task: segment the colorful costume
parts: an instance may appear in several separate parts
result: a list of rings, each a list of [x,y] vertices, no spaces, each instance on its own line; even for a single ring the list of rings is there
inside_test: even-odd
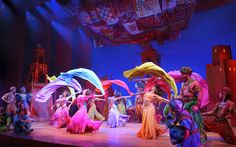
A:
[[[176,116],[175,116],[174,120],[168,119],[167,121],[167,125],[169,129],[170,135],[170,137],[172,144],[177,144],[177,147],[197,147],[201,146],[200,135],[199,130],[197,125],[193,120],[191,114],[187,111],[183,109],[183,104],[180,100],[174,99],[172,100],[171,100],[169,104],[172,109],[172,110],[176,112]],[[179,125],[176,124],[178,123]]]
[[[227,143],[232,144],[236,144],[236,136],[235,136],[231,126],[227,118],[229,116],[227,115],[235,114],[236,112],[236,106],[232,101],[228,100],[225,102],[220,102],[216,104],[212,111],[210,111],[202,114],[204,115],[203,117],[205,125],[206,131],[218,133]]]
[[[70,119],[71,119],[69,115],[69,110],[67,106],[67,100],[66,98],[62,98],[60,101],[61,103],[61,107],[58,109],[60,109],[60,113],[61,113],[59,118],[58,121],[58,128],[65,127],[70,123]]]
[[[31,98],[30,94],[26,93],[26,88],[25,87],[21,87],[20,90],[21,93],[17,94],[18,97],[20,97],[20,100],[23,104],[25,109],[26,108],[27,110],[31,110],[29,108],[30,101],[31,103]]]
[[[90,108],[88,112],[89,118],[93,120],[98,120],[102,121],[106,119],[97,111],[97,110],[96,106],[94,102],[90,102]]]
[[[123,100],[122,99],[118,101],[118,110],[122,115],[126,115],[126,107]]]
[[[14,116],[14,131],[17,133],[25,133],[27,134],[33,131],[33,129],[31,127],[31,122],[30,117],[25,113],[27,112],[23,112],[26,110],[20,110],[17,115]]]
[[[137,134],[137,137],[144,139],[155,139],[163,133],[163,131],[158,125],[155,118],[155,107],[153,103],[153,101],[155,94],[151,92],[146,92],[144,96],[144,100],[142,114],[142,124],[141,128]]]
[[[201,135],[202,141],[203,142],[207,141],[206,140],[206,134],[204,130],[204,123],[201,114],[200,109],[201,103],[201,99],[197,99],[201,96],[198,97],[200,90],[200,88],[198,82],[192,79],[189,79],[188,81],[183,84],[181,88],[181,92],[180,94],[184,103],[184,109],[188,111],[189,111],[193,118],[193,119],[197,124]],[[194,106],[198,107],[198,111],[194,112],[193,110],[193,106]]]
[[[96,131],[99,129],[102,124],[102,121],[94,121],[89,118],[89,115],[88,115],[86,106],[84,104],[89,98],[93,98],[93,96],[80,95],[73,101],[78,104],[77,105],[79,109],[78,110],[73,116],[68,126],[67,127],[67,131],[71,133],[82,133]]]
[[[136,96],[135,103],[135,114],[137,121],[138,122],[142,122],[142,112],[143,98],[143,94],[140,94]]]
[[[7,126],[6,126],[8,129],[13,121],[13,116],[15,113],[17,109],[15,103],[16,103],[15,99],[16,101],[16,94],[15,96],[16,89],[15,87],[11,87],[10,90],[10,92],[5,94],[2,98],[2,100],[6,102],[7,103],[6,110],[7,122]]]
[[[6,113],[8,115],[9,115],[14,112],[16,112],[16,108],[17,110],[15,103],[15,94],[14,94],[10,92],[8,93],[7,93],[1,98],[4,99],[5,102],[7,102]]]
[[[115,100],[115,98],[114,97],[110,97],[109,99],[110,103],[109,101],[110,105],[110,108],[108,116],[107,124],[112,128],[114,128],[118,126],[125,126],[127,121],[128,121],[130,116],[126,115],[122,115],[118,110],[116,105],[114,104]]]
[[[60,99],[57,99],[55,105],[53,106],[57,108],[56,109],[55,112],[50,120],[49,124],[53,126],[58,127],[59,125],[59,119],[61,116],[61,110]]]

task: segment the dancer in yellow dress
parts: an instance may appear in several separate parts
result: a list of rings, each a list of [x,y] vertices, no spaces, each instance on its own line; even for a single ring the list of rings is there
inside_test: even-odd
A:
[[[146,139],[157,139],[164,131],[161,129],[156,121],[155,116],[156,112],[155,111],[155,107],[153,102],[155,98],[156,99],[160,101],[158,102],[168,102],[168,100],[166,100],[163,98],[157,95],[152,91],[153,92],[146,92],[144,95],[144,102],[142,108],[142,124],[141,128],[137,134],[138,139],[139,138]]]
[[[89,107],[88,114],[90,119],[95,120],[104,121],[105,119],[97,110],[95,102],[96,99],[91,99],[89,102]]]

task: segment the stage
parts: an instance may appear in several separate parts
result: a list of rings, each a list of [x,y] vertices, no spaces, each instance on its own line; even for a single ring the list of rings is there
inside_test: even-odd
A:
[[[168,131],[157,139],[155,140],[145,140],[136,138],[136,134],[138,131],[141,125],[140,123],[128,123],[126,127],[110,128],[105,124],[105,121],[99,131],[93,133],[79,134],[71,134],[67,132],[65,128],[59,129],[49,126],[47,122],[34,122],[33,127],[34,131],[30,135],[26,136],[18,135],[13,134],[12,131],[5,132],[0,134],[0,143],[9,146],[23,146],[24,143],[26,147],[31,146],[73,146],[82,146],[87,147],[100,146],[107,147],[105,146],[114,147],[122,146],[141,147],[167,147],[174,146],[170,142],[169,138]],[[227,146],[229,147],[234,145],[225,144],[218,134],[212,133],[208,133],[208,140],[205,146],[214,147],[223,147]],[[166,126],[162,125],[160,126],[163,128]],[[236,128],[233,130],[236,131]]]

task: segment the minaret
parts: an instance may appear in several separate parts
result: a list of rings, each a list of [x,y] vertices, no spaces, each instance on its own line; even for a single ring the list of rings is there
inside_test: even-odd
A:
[[[161,55],[154,49],[150,43],[151,42],[146,42],[142,44],[141,43],[141,47],[145,50],[141,53],[142,63],[149,62],[153,62],[153,63],[158,65],[159,66],[160,66],[161,60]]]
[[[37,45],[37,47],[35,51],[35,60],[30,66],[30,77],[28,79],[28,83],[37,83],[46,84],[47,82],[46,76],[48,72],[48,66],[45,62],[45,57],[46,53],[45,49],[42,48],[41,45]]]
[[[46,75],[47,75],[48,71],[48,66],[46,63],[46,53],[45,49],[40,46],[42,45],[37,45],[37,48],[35,49],[34,56],[34,60],[32,64],[30,66],[30,70],[27,82],[28,84],[28,88],[31,92],[32,96],[32,99],[30,107],[31,115],[41,120],[48,119],[50,115],[50,108],[52,105],[52,97],[49,101],[45,103],[40,103],[35,101],[35,97],[37,92],[43,88],[48,82]]]

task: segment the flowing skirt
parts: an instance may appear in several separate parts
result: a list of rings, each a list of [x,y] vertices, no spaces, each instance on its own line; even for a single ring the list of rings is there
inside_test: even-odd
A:
[[[94,103],[89,110],[88,113],[90,119],[94,120],[98,120],[102,121],[106,119],[97,111],[96,106]]]
[[[127,115],[125,115],[119,114],[121,113],[117,110],[119,109],[111,108],[109,112],[108,117],[107,124],[112,128],[114,128],[118,126],[122,126],[124,127],[129,119],[131,117]]]
[[[153,104],[148,104],[150,105],[147,105],[143,107],[142,120],[142,124],[141,128],[137,134],[138,139],[139,138],[146,139],[155,139],[162,134],[163,134],[164,131],[160,128],[159,127],[156,121],[155,114],[155,108]]]
[[[178,147],[201,147],[202,145],[201,146],[200,133],[198,132],[194,134],[193,134],[188,138],[181,143],[176,146]]]
[[[68,126],[67,127],[67,131],[71,133],[76,133],[83,134],[81,133],[91,132],[99,130],[100,126],[102,125],[102,121],[96,121],[90,120],[89,116],[88,116],[86,107],[85,106],[81,106],[81,108],[75,113],[71,119],[71,120]]]
[[[214,117],[210,117],[204,116],[203,119],[204,119],[205,127],[206,131],[217,133],[222,137],[225,141],[226,142],[230,144],[234,144],[235,146],[236,142],[236,136],[235,136],[232,128],[230,124],[227,119],[225,119],[219,120]]]
[[[71,118],[69,116],[69,112],[67,107],[64,108],[60,107],[60,109],[59,107],[53,115],[51,119],[49,124],[58,128],[66,127],[70,122]]]

